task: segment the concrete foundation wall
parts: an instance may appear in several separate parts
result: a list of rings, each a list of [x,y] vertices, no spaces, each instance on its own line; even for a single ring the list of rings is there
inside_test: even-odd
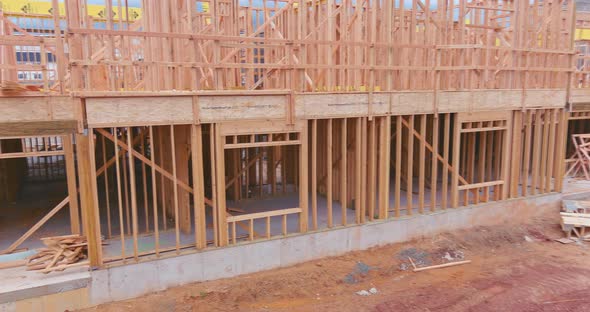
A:
[[[554,212],[557,218],[562,197],[561,193],[540,196],[511,200],[448,210],[426,215],[420,215],[393,220],[379,221],[363,225],[346,227],[257,242],[244,243],[234,247],[206,250],[201,252],[135,264],[124,265],[91,272],[92,279],[89,286],[89,300],[91,305],[133,298],[145,294],[189,283],[232,277],[239,275],[288,266],[307,261],[386,244],[402,242],[416,238],[435,235],[442,232],[468,228],[481,225],[492,225],[504,223],[522,224],[528,222],[533,217]]]
[[[243,243],[233,247],[219,248],[133,264],[122,265],[90,272],[90,278],[84,277],[85,285],[78,285],[75,279],[72,285],[57,285],[50,287],[36,288],[9,294],[14,299],[0,301],[0,312],[45,311],[63,311],[67,309],[77,309],[114,301],[129,299],[153,292],[188,283],[233,277],[239,275],[288,266],[311,260],[343,254],[347,252],[435,235],[439,233],[483,225],[490,226],[497,224],[526,224],[535,216],[553,214],[558,221],[562,194],[551,194],[539,196],[491,203],[443,211],[432,214],[375,222],[357,226],[344,227],[256,242]],[[570,199],[586,198],[590,194],[588,192],[566,196]]]

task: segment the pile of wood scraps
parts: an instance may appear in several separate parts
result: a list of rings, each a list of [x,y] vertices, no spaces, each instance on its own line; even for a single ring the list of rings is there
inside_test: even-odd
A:
[[[586,227],[590,227],[590,201],[563,200],[562,204],[561,221],[562,230],[566,232],[568,239],[571,239],[572,232],[580,239],[587,241],[590,241],[590,236],[586,235],[585,230]]]
[[[38,253],[32,256],[27,259],[27,270],[37,270],[43,273],[48,273],[52,271],[62,271],[70,267],[84,265],[88,263],[88,261],[79,261],[87,258],[87,241],[86,237],[78,235],[67,235],[63,236],[60,236],[41,238],[46,247],[38,250]]]

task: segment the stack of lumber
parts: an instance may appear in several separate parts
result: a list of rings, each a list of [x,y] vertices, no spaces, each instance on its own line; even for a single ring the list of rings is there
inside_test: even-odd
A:
[[[590,202],[588,201],[564,200],[562,203],[561,222],[562,229],[566,232],[568,238],[570,238],[573,231],[578,238],[585,239],[585,228],[590,226]]]
[[[48,273],[52,271],[62,271],[71,266],[78,266],[85,263],[77,263],[81,260],[87,258],[87,242],[86,237],[78,235],[68,235],[64,236],[60,236],[41,238],[46,247],[39,249],[38,253],[32,256],[27,259],[27,270],[38,270],[44,273]]]

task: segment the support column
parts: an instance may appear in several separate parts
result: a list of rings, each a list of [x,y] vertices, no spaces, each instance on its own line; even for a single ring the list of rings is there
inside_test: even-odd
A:
[[[191,138],[191,131],[189,126],[174,126],[175,154],[174,152],[177,176],[177,179],[187,184],[189,183],[189,171],[188,164],[190,157],[189,155]],[[188,235],[191,231],[190,200],[190,196],[189,192],[183,189],[178,189],[178,202],[179,210],[178,219],[180,230],[184,233]]]
[[[459,192],[458,188],[459,182],[459,176],[460,168],[459,163],[460,159],[461,135],[461,122],[458,114],[455,114],[453,132],[453,140],[452,161],[452,165],[454,168],[451,179],[451,208],[458,208],[459,196]]]
[[[380,143],[379,150],[379,183],[378,187],[379,191],[379,219],[388,219],[389,201],[389,183],[390,153],[390,136],[391,120],[390,116],[380,117],[379,139]]]
[[[299,150],[300,154],[299,161],[299,205],[302,211],[300,215],[300,232],[303,233],[307,232],[308,226],[308,198],[309,194],[308,179],[308,124],[306,121],[301,133],[299,134],[301,143]]]
[[[215,132],[215,141],[214,143],[216,168],[215,173],[217,186],[217,196],[216,201],[217,205],[216,210],[219,232],[219,246],[226,246],[228,243],[228,232],[226,208],[225,168],[224,151],[224,139],[220,134],[219,125],[212,126]]]
[[[194,212],[195,240],[197,249],[201,249],[206,247],[206,222],[204,189],[203,170],[203,157],[202,153],[203,149],[202,142],[202,130],[201,125],[191,125],[191,157],[192,167],[193,189]]]
[[[521,165],[522,153],[521,149],[522,145],[522,126],[523,112],[519,111],[515,111],[513,117],[513,134],[512,138],[508,138],[512,141],[511,143],[512,149],[511,170],[511,174],[510,179],[506,179],[504,183],[510,182],[509,189],[510,187],[510,198],[514,198],[518,197],[519,183],[521,171]]]
[[[98,267],[102,265],[102,254],[100,234],[100,224],[98,206],[98,201],[95,166],[94,143],[92,135],[76,134],[76,145],[78,160],[78,174],[80,185],[80,200],[84,230],[88,243],[88,254],[91,267]],[[92,133],[91,129],[87,130]]]

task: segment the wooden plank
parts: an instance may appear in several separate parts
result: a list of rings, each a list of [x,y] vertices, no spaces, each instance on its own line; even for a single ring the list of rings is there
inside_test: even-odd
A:
[[[526,112],[525,132],[524,153],[523,160],[522,183],[522,196],[528,196],[529,174],[530,164],[531,150],[534,148],[531,146],[532,136],[533,118],[533,114],[529,109]]]
[[[390,139],[391,117],[387,116],[380,118],[379,139],[380,143],[379,150],[379,172],[378,176],[379,178],[378,182],[379,206],[379,219],[388,219],[389,203],[389,194],[390,164]]]
[[[317,180],[318,172],[317,174],[318,156],[317,150],[318,148],[318,120],[313,119],[311,122],[312,127],[311,136],[311,194],[312,216],[312,226],[313,230],[318,230],[318,202],[317,195],[318,189]]]
[[[204,193],[205,191],[204,186],[203,159],[202,130],[201,125],[191,125],[191,157],[192,169],[193,191],[194,214],[195,242],[197,249],[201,249],[206,247],[206,218]]]
[[[419,163],[418,178],[418,210],[420,214],[424,214],[425,198],[425,171],[426,153],[425,149],[426,137],[427,115],[421,115],[420,118],[420,135],[422,138],[419,145],[419,155],[418,159]]]
[[[408,216],[413,214],[413,174],[414,164],[413,166],[414,158],[413,154],[414,150],[414,137],[413,133],[414,129],[414,115],[412,115],[407,118],[409,118],[408,127],[407,125],[408,131],[407,141],[408,139],[407,148],[407,165],[406,184],[407,200],[406,207]]]
[[[461,126],[461,121],[456,117],[454,121],[453,132],[452,162],[454,169],[451,176],[451,193],[450,206],[453,208],[457,208],[459,204],[459,169],[460,152],[461,142],[461,132],[460,134]]]
[[[328,215],[328,227],[333,227],[333,215],[332,202],[333,198],[332,196],[333,180],[332,182],[333,175],[332,168],[333,158],[332,154],[333,144],[333,138],[332,140],[333,132],[332,119],[327,119],[327,138],[326,167],[327,171],[326,188],[327,213]]]
[[[431,156],[431,176],[430,187],[431,191],[430,200],[430,209],[432,213],[436,210],[437,202],[437,192],[438,170],[438,161],[437,157],[439,149],[439,124],[440,116],[437,114],[433,116],[433,145],[432,143],[433,149]],[[446,184],[446,179],[442,182]]]
[[[552,185],[554,190],[556,185],[551,182],[557,182],[557,180],[553,180],[553,175],[555,163],[554,162],[555,155],[559,155],[561,151],[556,149],[557,146],[555,140],[556,136],[557,118],[556,110],[552,109],[553,110],[549,110],[549,136],[547,148],[548,153],[547,162],[547,166],[545,184],[545,188],[547,192],[552,192]]]
[[[540,155],[542,151],[541,148],[542,121],[541,118],[541,110],[535,110],[534,137],[533,149],[532,162],[532,166],[531,173],[532,171],[531,186],[531,194],[534,195],[538,193],[538,178],[540,170]]]
[[[402,165],[402,139],[403,141],[402,132],[402,122],[403,116],[396,116],[396,132],[395,130],[396,138],[396,145],[395,168],[395,185],[394,198],[394,212],[396,218],[400,216],[401,198],[401,187]]]
[[[158,206],[157,191],[157,179],[155,166],[151,166],[151,182],[152,190],[151,188],[152,200],[153,215],[154,231],[154,238],[155,254],[159,257],[159,240],[160,242],[159,233]],[[155,164],[155,151],[153,126],[149,126],[149,145],[151,150],[150,157],[150,161]],[[114,149],[118,149],[116,145]]]
[[[135,164],[134,157],[130,153],[128,158],[129,166],[129,172],[130,190],[131,208],[132,228],[133,240],[134,256],[135,261],[138,261],[138,213],[136,188],[135,169]],[[133,130],[131,127],[127,127],[127,142],[128,146],[133,146],[132,143]]]
[[[547,192],[546,185],[545,181],[548,179],[547,174],[547,166],[548,154],[554,152],[549,150],[548,151],[549,141],[549,133],[551,114],[551,110],[545,109],[543,113],[543,117],[542,126],[543,124],[541,155],[540,166],[539,181],[539,185],[540,193],[542,194]]]
[[[75,133],[77,129],[77,121],[73,120],[62,120],[58,121],[38,121],[16,122],[10,122],[0,123],[0,138],[5,137],[37,136],[45,136],[66,135]]]
[[[368,144],[367,167],[368,172],[367,175],[367,189],[366,193],[367,198],[366,203],[370,222],[375,219],[375,208],[377,169],[377,152],[376,129],[376,118],[368,118],[368,134],[369,140]]]
[[[502,132],[502,144],[501,175],[501,180],[508,181],[510,174],[510,159],[513,146],[512,137],[513,139],[513,117],[511,116],[509,120],[506,121],[508,129]],[[502,194],[501,199],[506,200],[509,196],[509,184],[505,182],[502,186]]]
[[[518,197],[519,184],[521,171],[522,147],[522,127],[523,113],[520,111],[515,111],[513,121],[513,129],[512,144],[511,142],[512,149],[510,179],[510,198],[514,198]]]
[[[451,114],[444,114],[445,118],[443,134],[443,156],[442,156],[445,161],[443,162],[442,175],[442,186],[441,190],[442,192],[441,205],[442,209],[447,209],[448,188],[449,182],[448,178],[449,170],[450,133],[451,121]]]
[[[342,119],[340,123],[341,126],[339,135],[341,140],[340,145],[340,167],[339,178],[340,192],[341,218],[341,224],[345,226],[347,223],[347,158],[347,148],[348,144],[347,125],[347,119]]]
[[[213,147],[215,148],[216,173],[216,177],[215,177],[217,185],[216,206],[218,225],[219,246],[226,246],[228,243],[228,231],[226,209],[225,171],[224,143],[224,137],[221,135],[217,125],[214,127],[215,135],[215,143]]]
[[[362,168],[363,164],[362,159],[362,119],[360,118],[356,118],[355,123],[355,155],[353,167],[354,169],[354,198],[355,220],[357,224],[361,224],[361,194],[363,185],[362,172]]]
[[[71,135],[64,135],[62,138],[63,149],[65,156],[64,160],[65,162],[66,176],[68,192],[68,196],[70,199],[69,203],[70,225],[72,234],[81,234],[80,221],[78,199],[78,191],[76,179],[75,161],[74,154],[74,147]]]
[[[125,247],[125,232],[123,208],[123,202],[122,191],[120,161],[118,142],[117,128],[112,128],[113,137],[113,141],[115,142],[114,150],[115,156],[115,165],[117,185],[117,194],[118,204],[120,237],[121,243],[121,255],[124,262],[126,258]],[[156,232],[156,254],[158,254],[158,243],[159,241],[158,232]],[[154,168],[154,166],[151,167]]]
[[[299,218],[299,229],[300,233],[305,233],[308,229],[308,214],[309,216],[308,207],[309,194],[308,165],[308,137],[307,122],[303,130],[300,135],[302,142],[299,148],[299,185],[298,189],[299,193],[299,204],[301,211]]]
[[[236,222],[252,220],[257,219],[261,219],[269,217],[282,216],[292,214],[298,214],[302,213],[302,208],[286,208],[284,209],[280,209],[257,213],[253,213],[227,217],[227,223],[231,223]]]
[[[80,202],[82,209],[82,218],[84,229],[84,234],[86,235],[88,243],[88,255],[91,266],[98,267],[102,265],[102,251],[100,233],[100,224],[97,201],[95,200],[96,190],[96,180],[92,179],[95,169],[92,165],[94,157],[93,150],[93,138],[87,135],[76,134],[76,144],[78,160],[78,172],[80,192]],[[91,128],[88,132],[92,133]]]

